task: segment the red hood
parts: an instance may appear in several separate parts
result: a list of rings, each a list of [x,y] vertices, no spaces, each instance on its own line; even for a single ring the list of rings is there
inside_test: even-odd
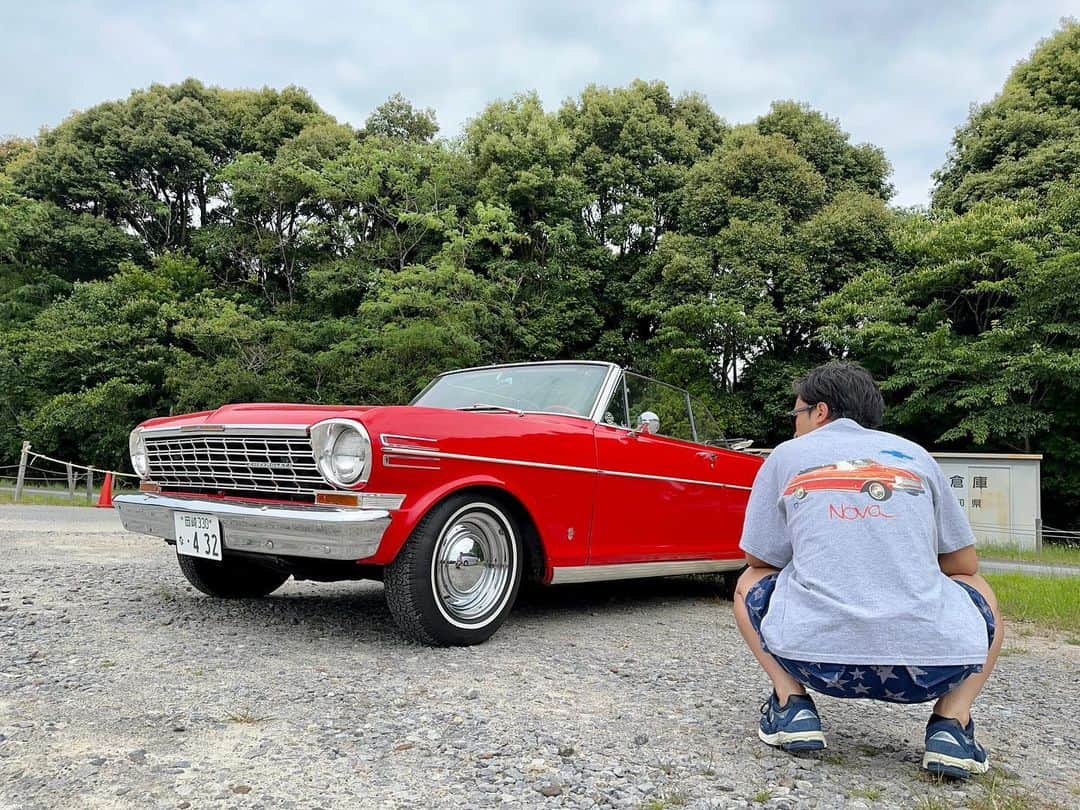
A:
[[[352,418],[370,410],[372,406],[317,405],[278,403],[246,403],[226,405],[216,410],[168,417],[158,417],[143,422],[140,427],[177,427],[185,425],[300,425],[307,427],[327,418],[336,417]]]

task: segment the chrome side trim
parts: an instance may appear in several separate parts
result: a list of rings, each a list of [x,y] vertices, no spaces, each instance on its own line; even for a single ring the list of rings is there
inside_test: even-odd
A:
[[[568,471],[594,474],[598,471],[594,468],[579,467],[540,462],[503,459],[445,452],[414,449],[394,450],[396,456],[407,456],[416,458],[439,459],[449,459],[484,462],[488,463]]]
[[[140,428],[144,435],[156,437],[175,435],[181,435],[188,437],[201,432],[216,436],[221,434],[230,435],[240,434],[250,436],[290,436],[307,437],[308,425],[284,424],[277,425],[267,424],[189,424],[189,425]]]
[[[359,508],[364,509],[371,509],[395,511],[399,509],[407,496],[396,494],[362,493],[359,499]]]
[[[737,560],[712,560],[666,561],[639,563],[554,567],[550,584],[562,584],[666,576],[733,571],[743,568],[746,564],[743,559]]]
[[[364,509],[340,507],[257,504],[192,497],[141,493],[114,497],[114,504],[125,530],[175,540],[174,511],[197,512],[216,516],[221,522],[223,548],[228,549],[267,554],[342,560],[358,560],[374,555],[391,518],[387,509]]]
[[[719,482],[713,482],[694,479],[686,479],[682,478],[616,471],[598,470],[599,474],[620,477],[640,478],[650,480],[658,480],[700,485],[720,488],[741,490],[749,492],[752,488],[748,486],[738,485]]]
[[[379,437],[380,444],[385,450],[398,449],[437,449],[437,439],[428,437],[421,437],[382,433]],[[423,445],[432,445],[432,447],[426,447]]]
[[[749,492],[752,487],[727,483],[618,471],[606,470],[549,463],[488,457],[415,449],[394,450],[394,455],[436,459],[449,459],[557,470],[594,474],[693,484],[728,489],[735,489]]]
[[[416,461],[412,460],[408,457],[399,458],[399,457],[390,453],[384,453],[382,456],[383,466],[391,468],[427,470],[438,470],[441,468],[438,458],[423,459]]]

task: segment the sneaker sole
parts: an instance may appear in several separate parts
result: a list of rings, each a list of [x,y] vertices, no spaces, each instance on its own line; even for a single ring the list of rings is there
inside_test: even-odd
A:
[[[823,732],[819,731],[791,732],[776,732],[768,735],[759,728],[758,733],[759,738],[768,745],[787,751],[808,751],[825,749],[827,745]]]
[[[921,767],[931,773],[961,779],[965,779],[974,774],[986,773],[989,768],[989,758],[982,762],[972,759],[964,759],[928,751],[924,753]]]

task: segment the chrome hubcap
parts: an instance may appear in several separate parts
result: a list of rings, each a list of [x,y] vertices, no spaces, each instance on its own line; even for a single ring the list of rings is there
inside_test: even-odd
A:
[[[490,511],[476,509],[458,514],[444,529],[434,555],[434,575],[437,597],[446,613],[459,621],[473,623],[483,620],[500,610],[512,577],[513,552],[511,548],[513,541],[498,516]]]

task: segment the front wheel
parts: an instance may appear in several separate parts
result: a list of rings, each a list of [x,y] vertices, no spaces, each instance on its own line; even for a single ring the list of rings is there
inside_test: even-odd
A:
[[[226,557],[221,561],[189,556],[177,553],[177,559],[180,569],[189,583],[204,594],[222,598],[253,598],[265,596],[278,588],[289,578],[290,574],[244,558]]]
[[[883,483],[876,481],[871,481],[864,485],[863,490],[866,493],[875,501],[884,501],[889,499],[892,494],[891,490]]]
[[[498,629],[513,605],[522,578],[522,552],[518,528],[507,510],[493,498],[465,494],[451,497],[434,508],[420,521],[393,562],[386,568],[384,581],[387,602],[394,619],[401,629],[423,643],[443,646],[476,644],[485,641]]]

